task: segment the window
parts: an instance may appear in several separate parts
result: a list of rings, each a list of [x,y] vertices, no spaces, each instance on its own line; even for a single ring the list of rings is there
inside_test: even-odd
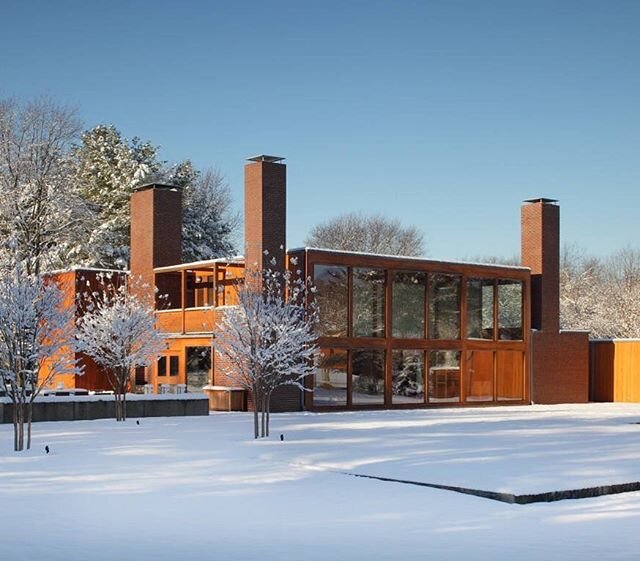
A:
[[[392,404],[403,404],[407,403],[416,404],[424,403],[424,352],[416,350],[392,350]]]
[[[425,302],[427,275],[422,272],[399,271],[393,273],[392,298],[392,333],[394,338],[425,338]]]
[[[353,335],[357,337],[385,337],[384,327],[385,287],[385,274],[383,269],[353,268]]]
[[[157,362],[157,375],[160,376],[166,376],[167,374],[167,357],[165,356],[160,356]]]
[[[199,346],[197,347],[186,347],[186,383],[188,392],[201,392],[211,379],[211,346]]]
[[[466,402],[472,402],[493,401],[494,377],[494,355],[493,351],[487,351],[473,350],[467,352],[466,374],[467,378],[466,393]]]
[[[355,350],[351,352],[352,378],[352,400],[353,404],[369,405],[376,404],[384,404],[384,351],[376,350]]]
[[[522,300],[523,290],[521,281],[505,280],[498,281],[498,318],[499,340],[523,340],[523,314],[522,312],[523,304]]]
[[[429,351],[428,392],[429,390],[428,398],[429,402],[460,402],[460,351],[444,350],[442,351]]]
[[[460,336],[460,278],[457,276],[441,274],[430,275],[429,288],[429,337],[432,339],[458,339]]]
[[[347,351],[335,349],[322,349],[322,355],[314,371],[314,381],[313,402],[314,406],[347,406]]]
[[[179,373],[179,357],[174,355],[173,355],[169,357],[169,372],[170,376],[177,376]]]
[[[477,339],[488,339],[490,340],[494,338],[494,281],[491,279],[470,279],[467,283],[467,337]]]
[[[315,298],[319,311],[319,322],[317,326],[318,334],[322,336],[346,336],[348,321],[348,275],[346,267],[326,265],[314,265],[314,274]]]

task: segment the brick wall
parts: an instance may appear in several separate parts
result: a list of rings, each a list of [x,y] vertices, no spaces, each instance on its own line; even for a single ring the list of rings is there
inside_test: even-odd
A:
[[[138,188],[131,196],[131,248],[130,267],[133,277],[141,277],[146,284],[153,286],[153,268],[179,264],[182,259],[182,191],[174,187],[162,185],[149,185]]]
[[[276,258],[278,268],[282,270],[284,263],[286,228],[286,164],[258,161],[245,164],[245,261],[247,269],[273,268],[270,262],[272,258]],[[265,255],[265,250],[269,252]]]
[[[534,331],[532,338],[531,362],[532,370],[532,402],[543,404],[570,403],[585,403],[589,401],[589,347],[588,332],[574,332],[546,333],[542,331]]]
[[[533,402],[549,404],[558,403],[583,403],[588,401],[589,389],[589,351],[588,332],[561,332],[559,315],[560,281],[559,277],[560,261],[560,219],[559,206],[552,200],[539,199],[524,203],[521,210],[521,264],[531,268],[532,275],[531,290],[531,325],[534,330],[531,339],[531,395]]]

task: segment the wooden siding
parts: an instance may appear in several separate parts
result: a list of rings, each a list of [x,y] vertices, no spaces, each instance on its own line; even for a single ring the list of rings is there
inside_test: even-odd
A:
[[[591,400],[603,402],[640,402],[640,340],[612,340],[608,341],[590,341]]]

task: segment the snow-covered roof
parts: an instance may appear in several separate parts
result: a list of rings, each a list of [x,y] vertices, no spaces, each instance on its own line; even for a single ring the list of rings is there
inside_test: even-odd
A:
[[[154,268],[154,272],[169,272],[187,269],[195,269],[213,267],[216,263],[235,264],[244,264],[244,256],[234,256],[232,257],[227,257],[184,263],[168,266]]]
[[[115,269],[103,268],[87,267],[75,265],[65,269],[59,269],[45,272],[44,274],[48,275],[59,274],[70,272],[80,272],[78,271],[86,272],[109,273],[128,274],[131,272],[129,270]]]
[[[640,338],[598,338],[594,339],[590,339],[590,342],[615,342],[619,343],[624,342],[640,342]],[[579,331],[581,330],[577,330],[575,331]]]
[[[492,267],[504,269],[509,269],[523,271],[530,271],[529,267],[511,265],[495,263],[486,263],[465,261],[432,259],[421,257],[403,256],[352,251],[339,250],[323,248],[307,247],[297,247],[299,248],[288,249],[287,252],[306,251],[321,252],[325,253],[372,257],[379,257],[401,261],[417,261],[427,263],[436,264],[471,265],[475,266]]]

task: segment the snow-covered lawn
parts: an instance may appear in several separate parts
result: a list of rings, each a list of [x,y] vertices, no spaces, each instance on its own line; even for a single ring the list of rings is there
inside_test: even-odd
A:
[[[11,452],[12,427],[0,425],[0,559],[6,561],[181,560],[436,560],[440,559],[621,560],[636,559],[640,550],[640,492],[594,498],[528,505],[511,505],[447,491],[353,477],[340,471],[519,494],[640,481],[640,424],[640,405],[593,404],[584,406],[545,406],[472,409],[273,415],[270,440],[253,441],[250,415],[236,413],[186,418],[152,418],[118,424],[111,420],[35,424],[33,450],[23,455]],[[44,455],[45,443],[52,451]]]

